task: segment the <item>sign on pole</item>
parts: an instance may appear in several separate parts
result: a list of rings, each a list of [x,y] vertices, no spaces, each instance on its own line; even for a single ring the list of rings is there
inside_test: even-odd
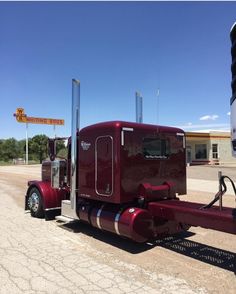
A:
[[[17,112],[13,114],[16,118],[17,122],[26,124],[26,164],[28,164],[28,124],[42,124],[53,125],[54,127],[54,133],[55,131],[55,126],[58,125],[64,125],[64,120],[62,119],[43,118],[35,117],[29,117],[25,114],[24,109],[25,108],[17,108],[16,111]]]
[[[18,108],[16,109],[16,113],[14,113],[14,115],[16,118],[17,122],[23,123],[40,124],[57,125],[64,125],[64,120],[62,119],[43,118],[35,117],[29,117],[24,113],[24,109],[22,108]]]

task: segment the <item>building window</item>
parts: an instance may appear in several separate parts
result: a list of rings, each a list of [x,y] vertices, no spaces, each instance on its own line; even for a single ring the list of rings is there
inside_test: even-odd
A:
[[[218,144],[212,144],[212,158],[214,159],[218,159]]]
[[[195,147],[195,158],[198,159],[207,159],[207,145],[205,144],[196,144]]]

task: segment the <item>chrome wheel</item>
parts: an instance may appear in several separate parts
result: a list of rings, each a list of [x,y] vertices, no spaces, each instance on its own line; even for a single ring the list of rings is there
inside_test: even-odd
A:
[[[37,211],[39,207],[40,201],[39,196],[38,194],[34,192],[35,193],[32,193],[28,200],[28,205],[31,211],[32,210],[33,212],[37,212]]]
[[[39,190],[35,187],[33,187],[30,191],[28,197],[28,202],[27,200],[28,207],[30,211],[32,216],[35,217],[40,218],[44,217],[44,210],[43,199]]]

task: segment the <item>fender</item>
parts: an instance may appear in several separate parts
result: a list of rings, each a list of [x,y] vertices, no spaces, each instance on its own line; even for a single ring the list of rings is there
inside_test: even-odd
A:
[[[28,187],[25,199],[25,210],[29,209],[28,208],[27,205],[27,201],[29,196],[30,190],[34,187],[36,187],[40,192],[43,199],[43,204],[44,210],[59,209],[61,208],[61,201],[65,199],[67,199],[67,197],[69,190],[65,188],[59,189],[55,189],[51,187],[51,183],[49,182],[38,181],[34,180],[36,181],[29,181],[28,183]]]

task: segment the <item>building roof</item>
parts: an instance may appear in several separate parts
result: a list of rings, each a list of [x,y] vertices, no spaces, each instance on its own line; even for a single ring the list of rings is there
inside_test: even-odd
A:
[[[203,130],[205,131],[191,132],[187,132],[185,133],[187,138],[219,138],[230,138],[231,136],[229,131],[217,131],[209,130],[211,131]]]

